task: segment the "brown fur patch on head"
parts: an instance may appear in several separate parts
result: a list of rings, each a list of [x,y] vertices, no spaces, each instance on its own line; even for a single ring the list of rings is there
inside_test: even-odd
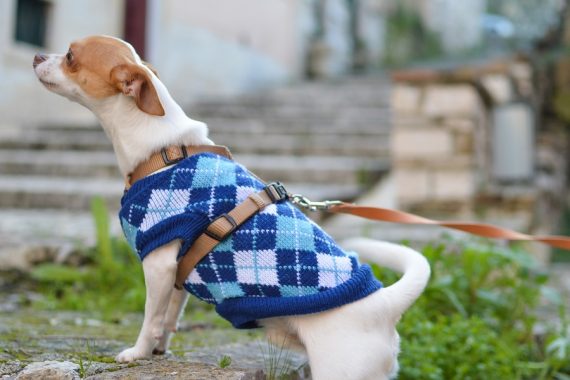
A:
[[[68,54],[62,61],[62,69],[65,74],[79,85],[85,93],[94,98],[102,98],[111,96],[117,93],[118,89],[111,83],[110,73],[113,68],[118,65],[128,63],[135,63],[136,60],[128,46],[120,41],[109,37],[99,36],[93,36],[76,41],[71,44]]]
[[[160,116],[164,115],[164,111],[152,82],[150,76],[142,66],[137,63],[138,59],[134,55],[132,50],[126,43],[114,38],[103,36],[92,36],[73,42],[70,46],[68,54],[62,60],[62,70],[71,80],[75,81],[88,96],[98,99],[109,97],[121,92],[128,96],[133,96],[137,105],[141,110],[150,114]]]

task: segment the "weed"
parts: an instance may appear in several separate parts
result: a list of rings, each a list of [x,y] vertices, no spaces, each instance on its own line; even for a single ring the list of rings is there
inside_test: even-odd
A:
[[[226,368],[230,366],[232,362],[231,356],[223,355],[220,359],[218,363],[218,366],[221,368]]]
[[[286,379],[290,374],[293,368],[290,358],[291,353],[287,348],[286,350],[288,336],[286,335],[281,342],[275,342],[270,339],[267,344],[260,341],[259,345],[263,355],[266,379],[271,380]]]
[[[79,367],[79,374],[80,378],[84,378],[87,376],[88,372],[91,367],[94,360],[93,359],[92,346],[89,340],[85,340],[85,351],[79,352],[77,359]]]
[[[31,355],[27,353],[22,349],[14,348],[16,349],[8,348],[3,348],[2,351],[9,355],[14,359],[21,361],[25,361],[29,359]]]

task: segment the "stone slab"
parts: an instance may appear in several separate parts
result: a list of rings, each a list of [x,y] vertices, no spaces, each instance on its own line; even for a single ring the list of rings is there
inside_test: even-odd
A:
[[[419,158],[427,160],[434,158],[439,158],[443,156],[451,156],[454,152],[454,143],[453,136],[450,132],[443,128],[421,128],[416,129],[396,129],[393,134],[392,141],[392,151],[395,159],[408,159]]]
[[[479,95],[474,87],[466,84],[456,84],[452,85],[430,85],[426,87],[424,98],[425,100],[422,106],[422,113],[431,117],[442,117],[462,115],[477,115],[482,107],[482,104]]]
[[[508,102],[512,100],[514,96],[514,91],[511,79],[507,75],[495,74],[487,74],[480,79],[482,85],[489,93],[491,97],[495,104],[503,104]]]
[[[44,362],[35,362],[28,365],[16,376],[15,380],[34,380],[38,379],[49,380],[80,380],[79,371],[79,365],[68,361],[46,361]]]
[[[422,99],[422,88],[417,86],[413,86],[404,84],[399,84],[395,86],[394,85],[391,100],[391,106],[393,111],[399,114],[414,114],[419,111]]]

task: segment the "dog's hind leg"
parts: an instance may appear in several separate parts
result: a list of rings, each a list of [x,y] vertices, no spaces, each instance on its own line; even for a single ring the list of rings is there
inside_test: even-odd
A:
[[[153,251],[142,262],[146,288],[145,314],[142,327],[136,342],[134,346],[123,351],[116,357],[116,361],[121,362],[130,362],[137,359],[146,358],[150,357],[154,348],[161,339],[164,332],[164,325],[166,312],[174,286],[177,264],[176,258],[180,247],[180,241],[174,241],[159,248]]]
[[[188,299],[188,292],[182,288],[182,290],[174,289],[171,295],[164,322],[164,331],[162,336],[157,345],[153,351],[153,354],[163,354],[168,350],[173,333],[177,332],[179,319],[182,315]]]
[[[398,335],[394,327],[395,321],[388,308],[383,314],[374,313],[375,306],[371,302],[378,301],[382,302],[379,291],[354,303],[320,313],[289,317],[306,349],[310,364],[313,379],[318,380],[385,380],[394,376],[397,371],[397,356],[399,349],[399,340]]]
[[[393,346],[389,343],[381,340],[385,337],[373,332],[352,331],[337,327],[336,330],[322,330],[313,332],[304,343],[307,350],[313,379],[318,380],[388,380],[397,370],[397,363],[393,351]]]
[[[305,348],[299,339],[296,332],[289,323],[288,317],[279,317],[275,318],[270,318],[259,321],[262,326],[264,327],[268,343],[280,349],[291,349],[306,354]]]

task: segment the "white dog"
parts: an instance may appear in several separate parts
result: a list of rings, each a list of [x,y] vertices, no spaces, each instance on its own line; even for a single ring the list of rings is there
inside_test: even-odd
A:
[[[113,145],[120,170],[126,178],[138,165],[163,148],[173,146],[214,145],[209,138],[206,124],[189,118],[172,98],[164,85],[128,43],[112,37],[92,36],[72,43],[67,54],[36,55],[33,64],[36,75],[46,88],[88,108],[97,116]],[[399,338],[395,326],[401,316],[422,292],[429,278],[430,268],[424,257],[410,248],[388,243],[358,238],[345,242],[344,247],[359,253],[361,258],[403,273],[402,278],[393,285],[372,291],[359,299],[340,306],[334,305],[323,311],[268,317],[255,322],[265,328],[271,342],[286,342],[290,347],[303,350],[308,356],[313,378],[318,380],[351,379],[386,379],[395,375],[398,369]],[[185,241],[175,239],[147,253],[142,262],[147,290],[144,321],[136,344],[117,355],[116,361],[128,362],[166,351],[186,302],[188,293],[174,288],[178,256]]]

